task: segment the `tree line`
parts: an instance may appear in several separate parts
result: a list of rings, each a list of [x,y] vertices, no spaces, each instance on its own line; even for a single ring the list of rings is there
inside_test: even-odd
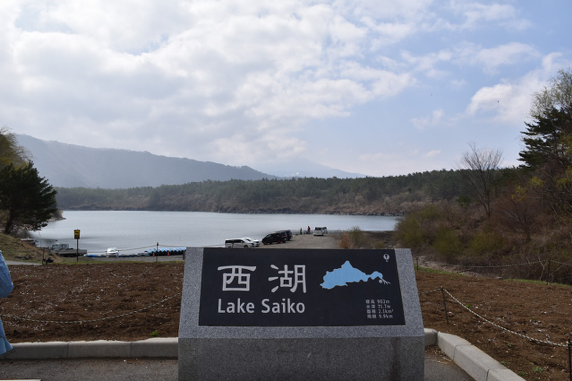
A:
[[[377,178],[371,177],[346,179],[334,178],[296,178],[285,180],[254,180],[208,181],[175,185],[166,185],[154,188],[148,187],[120,189],[58,188],[57,198],[59,207],[66,210],[95,210],[99,209],[136,210],[199,211],[243,213],[314,213],[380,215],[388,214],[397,215],[408,213],[415,205],[446,199],[451,200],[470,193],[470,185],[463,181],[462,170],[441,170],[398,176]]]
[[[525,278],[542,279],[547,276],[559,282],[572,283],[572,155],[572,71],[561,70],[544,89],[534,94],[530,113],[532,121],[526,123],[522,136],[524,147],[519,155],[520,165],[501,181],[499,177],[503,172],[497,169],[500,158],[500,152],[472,147],[463,157],[462,163],[467,171],[461,172],[470,186],[468,195],[475,202],[466,203],[460,198],[435,202],[414,209],[398,223],[396,233],[402,244],[413,249],[418,255],[424,255],[486,271],[492,271],[493,267],[510,269],[510,276]]]

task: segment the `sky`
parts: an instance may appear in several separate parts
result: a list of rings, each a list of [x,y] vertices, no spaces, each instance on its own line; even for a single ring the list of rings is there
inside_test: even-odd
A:
[[[468,0],[435,1],[427,0],[340,0],[330,1],[190,0],[1,0],[0,5],[0,122],[15,134],[97,148],[115,148],[264,169],[302,158],[340,170],[372,176],[392,176],[426,171],[458,168],[459,159],[473,145],[480,149],[499,150],[503,155],[503,166],[518,166],[518,154],[522,149],[521,134],[528,120],[533,94],[543,89],[560,70],[572,68],[571,0]]]

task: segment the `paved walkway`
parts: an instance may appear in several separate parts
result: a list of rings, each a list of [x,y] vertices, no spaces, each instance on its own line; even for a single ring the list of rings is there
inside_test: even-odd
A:
[[[80,342],[24,343],[14,344],[14,350],[0,357],[0,379],[40,379],[44,381],[55,380],[61,381],[72,380],[177,380],[178,374],[177,356],[178,352],[178,343],[176,338],[160,338],[134,342],[99,341],[91,342]],[[453,335],[438,332],[431,329],[425,329],[425,381],[523,381],[523,379],[463,339]]]
[[[78,380],[87,381],[122,381],[126,380],[149,381],[159,380],[164,381],[176,381],[178,377],[178,368],[177,359],[151,358],[127,358],[125,359],[65,359],[31,360],[1,360],[0,365],[0,379],[40,379],[44,381],[74,381]],[[474,380],[463,371],[452,361],[442,354],[437,353],[433,350],[427,350],[425,358],[425,381],[470,381]]]

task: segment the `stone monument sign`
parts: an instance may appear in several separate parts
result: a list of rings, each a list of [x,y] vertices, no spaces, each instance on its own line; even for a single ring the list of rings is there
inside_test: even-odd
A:
[[[424,380],[424,333],[411,254],[409,250],[341,250],[192,248],[187,251],[179,333],[179,380],[296,380],[303,379],[326,380]]]

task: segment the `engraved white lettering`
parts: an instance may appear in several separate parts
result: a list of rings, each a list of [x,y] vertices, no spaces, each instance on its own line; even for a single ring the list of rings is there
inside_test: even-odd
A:
[[[284,298],[279,302],[272,302],[268,299],[263,299],[261,302],[263,309],[260,311],[265,314],[271,313],[276,314],[300,314],[305,312],[305,304],[301,302],[293,302],[288,298]]]
[[[235,302],[231,302],[233,301],[228,302],[224,308],[222,306],[222,300],[218,298],[218,313],[237,314],[244,314],[248,313],[250,314],[254,313],[254,302],[243,302],[239,297]]]

